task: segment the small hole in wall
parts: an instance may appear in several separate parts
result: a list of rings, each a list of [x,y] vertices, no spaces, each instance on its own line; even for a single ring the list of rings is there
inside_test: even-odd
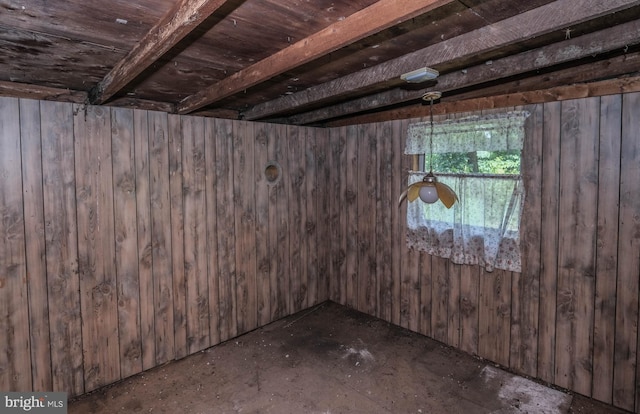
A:
[[[266,179],[269,184],[274,184],[278,182],[280,178],[280,172],[281,168],[277,162],[271,161],[266,166],[264,170],[264,174]]]

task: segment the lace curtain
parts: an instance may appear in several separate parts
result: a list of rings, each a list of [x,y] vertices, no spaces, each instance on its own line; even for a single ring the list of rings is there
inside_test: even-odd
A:
[[[519,233],[520,218],[524,199],[524,188],[520,175],[458,174],[435,172],[438,180],[450,186],[460,199],[450,210],[441,203],[427,204],[417,200],[407,205],[407,243],[409,248],[421,250],[433,255],[448,258],[457,264],[478,264],[490,272],[495,268],[521,272]],[[429,138],[430,126],[428,122],[409,125],[405,154],[429,154],[431,144],[434,154],[441,153],[485,151],[521,150],[524,137],[524,121],[529,114],[525,112],[513,112],[506,114],[467,118],[434,123],[433,143]],[[410,171],[408,184],[421,180],[425,173],[421,171]]]

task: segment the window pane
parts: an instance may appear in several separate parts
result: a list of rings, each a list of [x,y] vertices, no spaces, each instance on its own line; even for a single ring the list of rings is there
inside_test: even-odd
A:
[[[504,151],[478,151],[463,153],[454,152],[435,154],[431,155],[431,171],[443,173],[453,173],[508,174],[520,174],[520,168],[521,150],[506,150]],[[430,171],[429,158],[428,153],[425,157],[425,170]]]

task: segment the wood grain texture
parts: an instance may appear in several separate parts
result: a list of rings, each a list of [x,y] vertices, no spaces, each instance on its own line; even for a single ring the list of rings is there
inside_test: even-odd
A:
[[[290,228],[289,245],[290,295],[289,302],[294,312],[301,310],[306,298],[307,285],[306,280],[306,263],[305,261],[307,253],[303,247],[305,231],[304,225],[306,218],[306,211],[304,207],[306,203],[306,195],[303,191],[306,173],[302,145],[304,141],[304,128],[288,128],[289,139],[287,145],[288,171],[285,173],[289,176],[288,185],[289,202],[288,207]]]
[[[593,323],[593,306],[595,282],[595,249],[597,214],[597,159],[599,120],[599,98],[590,98],[585,100],[563,101],[562,108],[560,186],[559,213],[558,235],[559,239],[558,254],[558,269],[556,335],[556,357],[555,380],[558,385],[575,390],[585,395],[591,396]]]
[[[593,376],[593,398],[612,404],[612,389],[609,384],[613,384],[616,325],[616,296],[618,256],[619,189],[620,176],[622,96],[615,95],[600,98],[600,133],[598,160],[598,190],[596,279],[595,284],[593,359],[593,372],[598,374]]]
[[[82,335],[78,269],[78,245],[74,165],[73,130],[73,107],[69,104],[42,101],[41,106],[41,122],[46,256],[52,371],[53,378],[52,389],[57,390],[65,390],[71,394],[81,394],[84,390],[84,375],[82,357]]]
[[[31,350],[31,369],[33,390],[42,391],[52,390],[51,351],[48,296],[47,291],[46,254],[45,245],[45,227],[43,190],[41,126],[40,103],[34,100],[24,100],[20,101],[20,128],[22,156],[22,169],[24,212],[26,266],[28,278],[29,314],[29,327],[31,334],[30,346]]]
[[[155,316],[154,309],[153,274],[153,266],[151,224],[150,172],[149,135],[149,120],[147,111],[134,110],[135,175],[136,183],[136,202],[138,269],[140,293],[140,326],[142,345],[142,361],[143,371],[156,366]]]
[[[327,167],[330,147],[327,131],[310,128],[305,128],[304,152],[305,164],[305,184],[304,188],[305,198],[305,223],[304,227],[306,258],[305,262],[307,283],[306,302],[307,307],[313,306],[319,303],[321,298],[328,298],[331,270],[330,259],[332,248],[328,243],[322,241],[331,240],[330,223],[332,219],[330,208],[330,196],[319,198],[319,194],[326,194],[334,191],[330,185],[330,171]]]
[[[30,389],[32,382],[32,374],[30,369],[23,369],[31,366],[27,275],[22,183],[20,116],[20,106],[17,98],[2,98],[0,102],[0,178],[4,182],[0,194],[0,233],[2,237],[0,241],[0,331],[5,338],[6,351],[0,354],[0,389]]]
[[[256,214],[256,272],[258,295],[257,301],[258,323],[262,325],[271,320],[271,300],[272,296],[270,274],[273,264],[269,249],[269,211],[270,207],[269,196],[269,189],[272,183],[267,180],[267,169],[270,161],[268,151],[272,128],[265,124],[255,126],[255,192]]]
[[[639,125],[636,111],[640,102],[640,93],[624,95],[622,105],[622,126],[620,170],[620,185],[618,251],[618,267],[615,346],[614,363],[613,401],[615,405],[630,410],[640,408],[637,383],[638,339],[638,270],[640,266],[640,259],[638,255],[640,204],[638,185],[640,177],[640,152],[638,148],[637,136]]]
[[[134,119],[133,110],[127,109],[113,108],[111,115],[111,149],[113,168],[113,193],[114,215],[115,249],[115,265],[117,277],[116,289],[117,293],[118,326],[120,357],[120,372],[122,379],[142,371],[142,343],[140,325],[140,292],[138,266],[139,259],[138,251],[136,203]]]
[[[111,131],[111,113],[109,109],[95,106],[81,107],[75,105],[74,126],[75,161],[78,243],[78,270],[80,281],[83,356],[85,391],[90,391],[120,379],[120,359],[117,302],[117,287],[115,259],[115,249]]]

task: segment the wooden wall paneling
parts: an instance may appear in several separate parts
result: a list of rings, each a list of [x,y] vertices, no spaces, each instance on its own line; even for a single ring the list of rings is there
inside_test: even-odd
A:
[[[540,229],[541,215],[542,154],[544,117],[542,104],[524,108],[531,113],[525,124],[525,137],[521,160],[521,170],[525,192],[525,201],[521,218],[520,231],[520,245],[522,269],[521,273],[514,272],[512,285],[511,346],[510,364],[513,369],[523,374],[536,377],[537,373],[537,352],[538,324],[541,259],[540,255],[541,247]]]
[[[42,152],[46,254],[51,350],[51,360],[53,380],[52,389],[56,391],[64,391],[75,396],[84,392],[84,380],[82,354],[82,334],[80,306],[78,267],[78,252],[75,181],[74,169],[73,118],[73,110],[71,104],[41,101],[41,110]]]
[[[233,175],[234,179],[233,188],[233,207],[235,218],[235,241],[236,263],[235,273],[236,277],[237,324],[239,334],[254,330],[257,326],[257,310],[256,306],[257,298],[255,246],[255,198],[254,149],[254,133],[253,124],[249,122],[234,122],[233,131],[233,155],[232,159],[234,164]]]
[[[169,183],[171,218],[171,242],[173,293],[174,337],[175,357],[182,358],[188,355],[190,346],[188,339],[187,316],[187,275],[185,257],[185,216],[183,172],[183,142],[186,138],[182,128],[182,117],[174,114],[169,114],[167,118],[169,158]]]
[[[334,194],[329,184],[330,180],[328,165],[326,161],[321,163],[321,169],[317,168],[319,159],[323,161],[330,156],[328,142],[325,136],[326,130],[316,130],[316,128],[306,128],[305,151],[305,166],[306,174],[304,191],[306,203],[305,207],[306,213],[305,229],[307,257],[305,262],[307,279],[307,297],[306,308],[328,299],[329,295],[329,289],[328,284],[331,268],[329,264],[331,249],[329,242],[331,235],[329,228],[331,217],[329,200]],[[319,194],[322,194],[322,198],[318,198]],[[319,243],[319,239],[323,241]]]
[[[346,282],[347,278],[346,265],[347,248],[346,243],[346,177],[346,147],[348,138],[347,134],[348,128],[343,127],[330,129],[330,151],[331,157],[326,165],[330,170],[330,176],[329,193],[324,193],[330,202],[330,208],[331,252],[332,262],[329,299],[341,304],[346,304]],[[317,196],[322,197],[323,193],[317,191]]]
[[[556,345],[555,326],[556,322],[558,243],[559,200],[560,196],[560,128],[562,120],[561,102],[545,103],[543,110],[542,172],[541,193],[541,231],[540,236],[541,242],[539,327],[538,336],[538,377],[553,384],[555,380],[555,361]]]
[[[29,318],[31,361],[32,390],[44,392],[52,389],[51,352],[48,297],[47,292],[46,255],[45,244],[45,228],[42,171],[42,153],[40,107],[39,101],[34,100],[20,99],[20,130],[22,157],[22,186],[24,206],[25,250],[26,269],[28,280]],[[4,112],[0,109],[0,116]],[[29,390],[23,386],[22,390]]]
[[[431,298],[429,299],[431,311],[431,329],[430,336],[439,341],[446,343],[448,342],[448,313],[450,290],[451,271],[453,267],[449,259],[435,256],[430,256],[430,267],[421,266],[423,273],[422,280],[429,279],[431,287]]]
[[[347,126],[346,155],[346,190],[345,194],[346,232],[346,305],[354,309],[358,309],[358,236],[358,198],[360,194],[357,180],[359,168],[359,154],[358,149],[360,137],[359,127],[353,126]]]
[[[473,355],[478,354],[479,336],[479,286],[481,269],[477,266],[462,265],[460,271],[460,320],[459,324],[460,328],[460,349]]]
[[[376,306],[377,276],[376,272],[375,249],[376,244],[375,233],[376,221],[375,223],[377,205],[376,200],[377,196],[376,181],[377,173],[376,169],[377,157],[376,127],[374,123],[362,127],[362,132],[358,138],[358,158],[357,179],[358,193],[357,202],[358,224],[358,310],[375,316]]]
[[[78,251],[78,269],[80,280],[82,333],[85,391],[90,391],[120,379],[120,362],[119,358],[117,297],[115,257],[115,249],[111,144],[111,120],[109,108],[94,106],[84,106],[74,105],[75,164],[77,208]]]
[[[378,284],[377,295],[378,295],[376,316],[387,321],[391,320],[393,284],[393,275],[392,248],[394,244],[392,240],[392,230],[393,222],[392,218],[393,210],[397,208],[396,201],[392,191],[392,186],[394,173],[393,168],[394,145],[393,128],[393,123],[383,123],[378,125],[377,165],[377,181],[378,199],[375,223],[375,229]]]
[[[31,357],[30,353],[29,308],[25,244],[21,154],[20,107],[18,99],[10,98],[0,98],[0,176],[3,184],[0,190],[0,213],[2,217],[0,221],[0,292],[0,328],[3,338],[0,356],[0,389],[15,391],[29,390],[32,385]]]
[[[406,181],[403,177],[403,161],[406,157],[404,154],[404,144],[405,146],[404,133],[406,127],[405,123],[401,121],[395,121],[391,123],[392,127],[391,133],[392,149],[392,163],[391,192],[392,202],[390,206],[392,227],[391,228],[391,246],[390,244],[392,265],[391,274],[391,291],[389,295],[391,299],[391,307],[389,310],[389,322],[400,325],[401,290],[400,277],[402,273],[402,262],[403,250],[405,250],[404,229],[406,226],[406,203],[402,206],[398,206],[398,199],[406,185]]]
[[[505,366],[509,366],[510,337],[511,285],[512,272],[496,269],[491,272],[481,269],[479,275],[480,279],[479,286],[479,317],[478,354],[482,357],[498,363]]]
[[[290,126],[287,130],[287,154],[289,166],[289,175],[290,179],[288,183],[290,232],[288,236],[289,242],[290,272],[290,301],[293,313],[302,310],[306,299],[307,283],[306,266],[304,262],[307,253],[303,246],[305,235],[306,210],[302,207],[306,205],[306,195],[303,190],[306,176],[304,154],[304,141],[305,137],[303,128]]]
[[[315,130],[316,153],[315,162],[315,168],[317,172],[317,194],[325,195],[318,198],[317,207],[316,227],[318,228],[318,240],[330,240],[330,232],[329,225],[331,217],[330,214],[330,200],[331,194],[336,190],[330,187],[330,168],[329,164],[330,152],[328,134],[328,130],[323,129],[321,130]],[[318,242],[318,257],[317,261],[318,283],[318,295],[319,301],[325,300],[329,297],[330,271],[331,262],[330,258],[331,250],[331,246],[326,243]]]
[[[613,401],[616,406],[631,410],[640,408],[640,397],[636,383],[640,377],[638,373],[638,294],[639,290],[638,279],[640,264],[639,250],[640,218],[640,194],[638,186],[640,182],[640,145],[638,141],[638,132],[640,128],[637,111],[640,106],[640,93],[623,95],[622,116],[620,198],[618,246],[618,271],[616,308]]]
[[[216,172],[216,141],[217,141],[215,120],[210,118],[204,118],[205,167],[206,171],[205,183],[206,247],[207,267],[209,330],[209,341],[212,346],[221,342],[220,334],[219,277],[218,269],[219,253],[217,249],[217,235],[218,231],[217,210],[217,194],[216,192],[218,176]]]
[[[593,346],[593,398],[612,404],[615,335],[617,266],[619,207],[621,126],[622,99],[621,94],[601,97],[598,166],[598,196],[596,261]]]
[[[134,128],[136,196],[136,206],[138,253],[138,270],[140,293],[140,316],[142,351],[142,363],[143,371],[156,366],[155,314],[154,301],[153,256],[150,183],[149,122],[149,112],[140,110],[134,110]]]
[[[205,144],[204,117],[182,116],[182,125],[183,140],[182,149],[183,164],[184,232],[184,261],[186,284],[187,345],[189,354],[196,352],[210,346],[208,273],[206,181]],[[172,246],[177,250],[183,246]]]
[[[461,266],[449,262],[449,269],[448,294],[447,323],[447,338],[446,343],[459,349],[460,343],[460,319],[461,277]]]
[[[234,235],[235,231],[234,200],[234,165],[233,161],[234,147],[234,139],[233,122],[228,120],[215,120],[216,152],[215,172],[217,185],[216,190],[217,207],[216,216],[218,226],[217,239],[218,263],[219,297],[220,340],[225,341],[238,335],[237,321],[236,276],[236,251]]]
[[[584,395],[591,396],[593,325],[594,310],[593,306],[595,283],[595,251],[597,212],[597,161],[599,121],[599,98],[566,101],[562,103],[562,122],[560,180],[559,231],[558,262],[558,296],[556,326],[556,374],[555,383],[563,387],[572,389]]]
[[[256,233],[257,291],[258,296],[257,301],[258,324],[262,326],[272,321],[271,299],[272,295],[270,274],[273,262],[269,249],[269,211],[270,207],[269,196],[269,188],[272,184],[266,178],[266,168],[270,160],[268,152],[269,141],[273,139],[271,135],[272,129],[268,123],[255,124],[255,148],[254,152],[255,166]]]
[[[171,223],[168,142],[168,125],[167,114],[150,110],[148,114],[149,128],[149,161],[150,179],[149,186],[151,206],[151,223],[153,282],[153,304],[155,315],[155,342],[156,364],[161,364],[175,358],[174,338],[172,258],[171,253],[171,228],[167,223]]]
[[[269,189],[269,243],[273,266],[270,272],[272,294],[271,297],[272,319],[275,320],[292,313],[289,299],[289,280],[290,276],[289,265],[289,249],[288,238],[290,225],[289,220],[288,208],[289,165],[287,155],[287,125],[273,125],[268,146],[269,159],[278,163],[280,167],[280,177]]]
[[[117,297],[120,373],[122,379],[142,371],[142,347],[140,325],[140,292],[138,268],[138,249],[136,208],[135,151],[133,109],[111,108],[111,153],[113,169],[113,190],[115,249],[115,266],[117,281],[116,289]]]

